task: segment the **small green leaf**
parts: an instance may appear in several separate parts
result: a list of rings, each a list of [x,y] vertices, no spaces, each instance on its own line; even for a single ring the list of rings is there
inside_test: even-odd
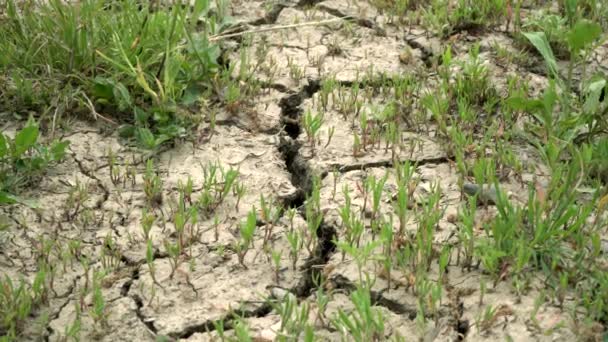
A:
[[[593,82],[588,85],[587,90],[587,97],[584,104],[583,108],[585,113],[589,113],[591,114],[595,113],[600,103],[600,98],[602,91],[606,86],[606,79],[600,79]]]
[[[29,125],[21,130],[21,131],[17,133],[14,140],[14,144],[13,157],[18,158],[29,149],[34,146],[37,140],[39,132],[37,125]]]
[[[571,52],[576,54],[594,41],[599,38],[602,32],[601,26],[598,24],[588,20],[582,19],[577,22],[567,34],[567,39]]]
[[[66,149],[69,145],[71,141],[65,140],[63,141],[57,142],[53,144],[50,151],[53,159],[53,161],[59,161],[63,159],[65,155],[66,151]]]
[[[127,138],[131,138],[135,136],[135,126],[131,125],[121,125],[118,130],[119,136],[126,139]]]
[[[524,111],[530,113],[536,112],[542,110],[544,106],[540,100],[534,99],[529,99],[519,96],[515,96],[508,98],[505,102],[507,106],[514,110],[520,111]]]

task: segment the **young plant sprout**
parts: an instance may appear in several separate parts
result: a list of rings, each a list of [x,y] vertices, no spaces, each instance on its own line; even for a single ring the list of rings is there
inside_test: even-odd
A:
[[[308,143],[310,144],[313,155],[315,152],[315,148],[318,142],[318,135],[322,126],[324,121],[324,117],[323,113],[318,113],[315,115],[312,114],[311,111],[306,111],[302,119],[302,125],[307,136]]]
[[[245,257],[247,253],[250,249],[252,244],[257,222],[256,208],[254,206],[250,211],[245,221],[240,223],[240,239],[235,243],[234,247],[238,257],[239,264],[246,268],[245,263]]]

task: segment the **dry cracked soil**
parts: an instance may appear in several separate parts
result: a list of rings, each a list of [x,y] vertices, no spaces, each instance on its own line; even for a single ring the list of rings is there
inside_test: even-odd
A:
[[[3,275],[32,282],[48,241],[56,242],[46,255],[56,261],[50,298],[25,327],[23,338],[61,341],[79,315],[81,340],[124,341],[178,340],[207,341],[218,340],[217,322],[222,321],[229,337],[240,319],[246,322],[255,341],[275,341],[281,328],[281,317],[269,302],[290,292],[301,302],[310,302],[310,318],[317,340],[341,340],[341,333],[322,319],[353,308],[349,295],[355,290],[361,271],[376,278],[370,290],[372,303],[384,316],[385,338],[401,336],[407,340],[446,341],[514,340],[519,341],[576,341],[569,314],[549,301],[538,303],[546,285],[535,277],[524,294],[516,295],[508,281],[494,284],[480,268],[464,268],[452,260],[448,263],[439,305],[436,313],[429,313],[423,328],[418,317],[419,298],[412,292],[410,275],[394,270],[390,284],[376,262],[368,262],[359,270],[355,259],[338,251],[334,242],[347,240],[338,210],[346,204],[343,189],[348,186],[354,214],[369,209],[360,187],[371,174],[379,179],[388,173],[379,211],[384,214],[396,214],[391,202],[397,192],[393,161],[397,158],[415,163],[414,176],[419,180],[412,190],[412,210],[421,207],[437,185],[441,187],[440,212],[431,248],[438,250],[458,242],[454,216],[464,204],[453,159],[432,132],[412,129],[404,132],[402,148],[393,151],[378,143],[353,153],[353,132],[361,131],[361,123],[344,120],[343,113],[333,104],[339,96],[321,99],[321,82],[331,77],[345,93],[364,75],[424,74],[428,90],[439,81],[431,62],[442,53],[445,42],[413,24],[406,28],[388,24],[387,17],[366,2],[339,0],[268,3],[268,1],[231,1],[231,14],[237,21],[258,28],[326,20],[349,16],[355,20],[269,31],[251,36],[248,47],[230,54],[237,71],[245,56],[261,65],[254,75],[265,84],[258,96],[235,111],[219,111],[213,136],[200,143],[182,142],[153,156],[156,173],[162,181],[162,194],[153,209],[157,217],[149,232],[153,246],[149,252],[141,227],[148,205],[144,185],[146,178],[146,155],[122,141],[114,130],[101,129],[93,123],[77,122],[62,137],[71,141],[67,158],[25,194],[41,205],[36,209],[18,204],[2,209],[12,227],[1,233],[0,270]],[[191,178],[194,198],[201,193],[212,164],[239,170],[238,182],[247,190],[240,199],[230,194],[210,214],[200,218],[184,254],[175,262],[163,242],[177,239],[171,214],[176,208],[179,189]],[[507,90],[507,76],[517,74],[530,84],[530,93],[540,93],[548,83],[539,59],[529,65],[507,64],[494,52],[495,43],[515,51],[513,38],[499,28],[475,34],[461,33],[453,39],[453,59],[466,61],[472,44],[480,43],[480,57],[490,74],[492,87],[501,95]],[[319,202],[324,215],[315,245],[302,248],[298,260],[292,261],[287,233],[306,226],[305,199],[313,189],[313,175],[319,175]],[[239,226],[254,206],[259,210],[261,194],[270,203],[294,210],[291,217],[286,210],[273,220],[257,220],[258,229],[242,265],[233,247],[239,236]],[[523,166],[522,180],[543,180],[548,174],[533,147],[523,144],[513,147]],[[309,111],[315,112],[323,100],[327,107],[316,147],[309,142],[300,118]],[[360,85],[363,109],[386,105],[386,97],[372,84]],[[82,289],[98,280],[105,305],[103,325],[90,313],[96,298]],[[325,276],[323,287],[330,298],[323,314],[318,313],[316,276]],[[518,178],[503,176],[501,186],[514,194],[526,192]],[[491,307],[497,310],[493,318],[480,326],[480,317]],[[435,261],[428,273],[429,280],[439,281],[439,267]],[[84,262],[69,261],[64,254],[74,249]],[[99,281],[94,274],[103,267],[113,270]],[[123,173],[124,181],[116,181],[110,164]],[[362,234],[362,244],[373,239],[368,229]],[[153,274],[145,255],[153,253]],[[239,46],[240,38],[227,41],[226,46]],[[482,215],[491,215],[493,207],[479,209]],[[278,267],[270,256],[270,250],[279,256]],[[607,46],[594,52],[606,57]],[[411,221],[405,228],[415,230],[416,222]],[[480,283],[488,284],[482,296]]]

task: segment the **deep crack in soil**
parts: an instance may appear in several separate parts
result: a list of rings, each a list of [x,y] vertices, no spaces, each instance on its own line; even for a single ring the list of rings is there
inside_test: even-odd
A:
[[[287,208],[301,208],[307,196],[311,190],[313,176],[311,168],[299,153],[300,145],[296,140],[301,131],[300,122],[300,116],[302,112],[301,106],[304,100],[312,97],[320,88],[318,80],[312,80],[298,92],[290,94],[280,99],[281,116],[282,122],[285,128],[282,136],[280,136],[279,149],[287,169],[291,175],[292,184],[298,189],[294,197],[286,199],[283,204]],[[324,266],[336,249],[334,241],[336,237],[336,228],[322,221],[317,233],[318,243],[311,256],[306,260],[301,268],[302,277],[294,287],[287,290],[301,299],[308,297],[317,286]],[[269,301],[254,309],[248,310],[234,310],[220,319],[209,320],[199,324],[189,326],[179,332],[171,333],[170,337],[178,339],[186,339],[197,333],[206,333],[215,331],[218,322],[222,322],[224,331],[232,330],[236,319],[245,318],[263,317],[271,313],[273,309]],[[139,310],[143,305],[140,298],[134,297],[138,306],[138,317],[152,330],[156,332],[153,322],[147,322]],[[130,287],[132,280],[123,285],[123,290]],[[273,300],[278,299],[271,297],[267,300]]]
[[[403,304],[384,297],[382,292],[370,291],[372,305],[376,305],[384,307],[396,314],[401,315],[405,315],[408,319],[413,320],[415,319],[418,312],[416,307],[409,307]],[[332,276],[328,281],[329,285],[332,289],[342,290],[348,294],[356,290],[357,286],[352,281],[340,274]]]

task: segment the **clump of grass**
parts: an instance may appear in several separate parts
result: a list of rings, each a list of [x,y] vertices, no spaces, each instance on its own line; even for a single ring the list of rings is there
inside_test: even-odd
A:
[[[91,112],[93,118],[119,124],[127,124],[122,131],[125,136],[136,137],[144,147],[154,148],[164,142],[184,135],[200,119],[184,108],[210,92],[210,79],[218,70],[219,46],[209,42],[208,36],[221,30],[227,23],[219,14],[223,11],[211,12],[209,1],[197,0],[191,7],[175,6],[168,8],[153,2],[141,2],[133,0],[119,0],[109,4],[102,0],[83,0],[77,5],[59,0],[21,3],[13,0],[8,0],[5,22],[0,27],[0,50],[4,52],[0,58],[0,78],[4,79],[0,91],[4,95],[0,103],[3,107],[39,111],[44,121],[56,122],[57,116]]]
[[[465,30],[472,31],[488,28],[498,24],[502,20],[507,19],[507,0],[490,0],[486,1],[464,0],[451,1],[441,0],[433,0],[421,9],[422,13],[422,20],[425,25],[435,30],[439,36],[446,37]]]
[[[234,248],[237,254],[239,263],[242,266],[246,268],[245,263],[245,257],[247,253],[251,248],[253,244],[253,240],[256,228],[256,223],[257,219],[256,210],[254,206],[249,213],[245,221],[241,222],[240,227],[240,239],[234,244]]]
[[[22,325],[33,309],[33,294],[22,279],[18,284],[14,284],[10,277],[6,276],[0,282],[0,333],[9,340],[16,339],[18,334],[22,327]]]

